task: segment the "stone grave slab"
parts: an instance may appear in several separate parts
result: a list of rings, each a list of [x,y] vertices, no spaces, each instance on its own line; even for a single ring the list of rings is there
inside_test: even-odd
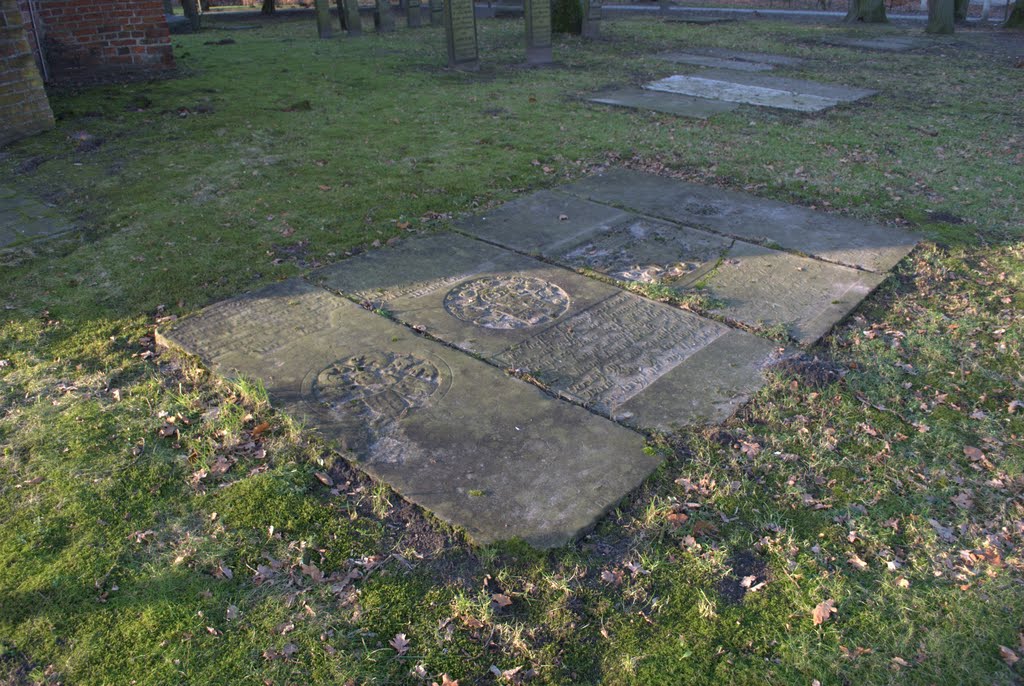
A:
[[[57,210],[7,187],[0,186],[0,248],[40,238],[49,237],[68,231],[72,228]]]
[[[778,66],[797,66],[803,63],[802,59],[790,56],[756,52],[742,51],[714,47],[696,48],[688,49],[687,53],[700,54],[725,59],[770,64]]]
[[[317,271],[310,277],[322,286],[383,310],[399,321],[468,352],[493,360],[502,352],[563,320],[568,320],[618,291],[615,287],[458,234],[441,234],[402,241],[394,247],[374,250]]]
[[[876,272],[888,271],[912,250],[917,240],[916,236],[897,229],[737,192],[689,183],[665,177],[623,169],[615,169],[591,176],[562,188],[566,192],[585,198],[633,210],[690,226],[707,229],[756,243],[765,243],[816,257],[826,261]]]
[[[732,71],[716,69],[708,69],[700,73],[703,78],[727,81],[737,85],[777,90],[795,93],[804,96],[813,96],[845,103],[852,102],[874,95],[878,91],[835,84],[830,84],[807,80],[782,77],[758,73],[739,73]]]
[[[551,250],[569,244],[601,227],[611,227],[628,218],[630,213],[604,204],[593,202],[564,193],[549,191],[539,191],[507,203],[485,214],[474,216],[456,223],[457,228],[480,239],[525,253],[539,255],[542,249]]]
[[[912,37],[888,36],[867,38],[847,36],[833,36],[825,38],[822,42],[828,45],[861,49],[894,52],[902,52],[927,45],[927,41]]]
[[[366,472],[392,485],[401,495],[465,530],[478,544],[518,537],[538,547],[559,546],[592,525],[597,518],[643,480],[660,461],[643,453],[643,437],[578,407],[557,400],[479,360],[420,336],[347,300],[300,280],[290,280],[213,306],[158,333],[159,341],[198,355],[219,374],[262,379],[275,406],[321,431],[350,454]]]
[[[826,334],[833,326],[847,315],[885,279],[886,275],[873,273],[827,263],[743,242],[736,241],[723,261],[702,282],[702,291],[720,305],[712,307],[710,311],[734,321],[757,327],[783,326],[791,337],[803,345],[810,345]]]
[[[593,232],[569,247],[545,252],[544,256],[572,267],[588,269],[608,276],[619,281],[679,287],[693,284],[712,271],[720,260],[725,258],[735,241],[726,237],[633,214],[623,221],[605,229]]]
[[[683,23],[701,25],[709,25],[725,23],[731,23],[737,21],[737,17],[705,16],[677,16],[667,17],[663,20],[667,23]]]
[[[784,90],[736,83],[726,77],[710,78],[703,76],[674,75],[647,84],[643,87],[651,90],[703,98],[804,112],[817,112],[837,106],[838,101],[830,98]]]
[[[708,68],[719,68],[740,71],[749,71],[754,72],[769,71],[775,68],[772,64],[767,63],[724,58],[698,54],[681,52],[661,54],[660,58],[668,62],[698,66]]]
[[[699,119],[706,119],[716,114],[736,109],[738,104],[717,100],[636,88],[625,88],[600,94],[588,98],[590,102],[609,105],[660,112]]]
[[[706,421],[722,421],[764,383],[759,369],[775,360],[776,347],[767,342],[747,343],[750,355],[738,369],[745,370],[722,389],[723,396],[709,396],[701,385],[681,387],[677,379],[692,378],[688,360],[700,352],[713,357],[728,327],[680,310],[653,302],[592,279],[463,236],[439,235],[406,241],[397,248],[366,253],[317,272],[313,277],[326,287],[386,309],[396,320],[491,362],[526,375],[559,396],[639,429],[660,429]],[[680,401],[649,403],[644,395],[648,386],[674,387]]]

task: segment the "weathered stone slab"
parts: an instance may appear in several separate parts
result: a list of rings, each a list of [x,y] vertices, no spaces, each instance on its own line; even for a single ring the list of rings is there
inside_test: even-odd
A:
[[[575,406],[552,399],[537,388],[507,376],[492,366],[417,335],[340,297],[296,279],[213,306],[157,334],[160,340],[199,355],[220,374],[262,379],[275,406],[316,428],[350,452],[364,470],[392,485],[399,493],[466,531],[478,544],[517,537],[539,547],[560,545],[592,525],[596,518],[642,481],[659,461],[643,453],[641,436]]]
[[[918,38],[910,37],[888,36],[868,38],[862,38],[846,36],[834,36],[823,39],[824,44],[869,50],[896,52],[902,52],[927,45],[927,41]]]
[[[688,49],[690,53],[700,54],[732,60],[739,60],[752,62],[772,64],[778,66],[797,66],[803,63],[802,59],[789,56],[755,52],[740,51],[723,48],[709,47]]]
[[[600,37],[600,26],[603,15],[603,0],[583,0],[583,16],[581,29],[581,33],[584,38],[595,39]]]
[[[614,287],[465,236],[442,234],[403,241],[392,248],[372,251],[315,272],[311,278],[327,288],[351,296],[374,308],[382,309],[395,319],[466,351],[490,359],[559,322],[567,320],[619,291]]]
[[[637,427],[667,430],[704,421],[721,422],[764,383],[761,371],[778,359],[779,351],[772,343],[683,311],[621,291],[598,304],[551,327],[501,355],[497,361],[535,379],[561,397],[583,405],[623,423]],[[736,373],[725,375],[709,385],[699,379],[707,367],[738,365]],[[744,338],[742,359],[733,359],[735,337]],[[646,396],[647,389],[657,386],[654,396]]]
[[[737,17],[707,16],[694,16],[684,15],[682,16],[671,16],[664,19],[665,23],[683,23],[701,25],[708,25],[724,23],[731,23],[737,21]]]
[[[852,102],[875,94],[878,91],[835,84],[827,84],[809,80],[788,78],[758,73],[741,73],[725,70],[710,69],[702,72],[701,76],[708,79],[728,81],[735,84],[755,88],[772,89],[794,93],[804,96],[813,96],[840,102]]]
[[[726,256],[734,241],[729,238],[636,215],[632,215],[620,223],[588,235],[581,241],[567,248],[544,252],[545,256],[573,267],[590,269],[621,281],[670,286],[684,286],[695,282],[709,272]]]
[[[671,429],[663,418],[671,416],[679,426],[708,418],[721,422],[725,415],[689,415],[694,396],[699,396],[703,407],[735,408],[734,398],[743,398],[763,383],[760,373],[751,373],[728,388],[727,395],[706,397],[702,386],[676,388],[681,402],[664,401],[655,407],[641,398],[647,386],[685,373],[690,356],[714,346],[730,330],[721,324],[636,296],[595,280],[466,237],[439,235],[406,241],[394,249],[373,251],[322,270],[314,275],[323,285],[384,309],[397,320],[459,348],[479,355],[496,365],[517,370],[561,397],[638,428]],[[775,347],[767,343],[749,363],[759,369],[769,362]]]
[[[555,250],[597,230],[615,225],[628,218],[630,214],[621,210],[561,193],[549,191],[540,191],[507,203],[485,214],[470,217],[455,224],[459,229],[479,238],[521,252],[540,255],[542,251]]]
[[[785,90],[736,83],[728,79],[728,75],[714,79],[701,76],[674,75],[648,84],[644,87],[652,90],[704,98],[715,99],[731,102],[807,112],[817,112],[836,106],[839,102],[833,99]]]
[[[18,193],[12,189],[0,185],[0,248],[40,238],[53,236],[67,231],[73,228],[60,214],[56,209],[45,205],[37,200]]]
[[[629,170],[617,169],[583,179],[562,189],[578,196],[623,207],[691,226],[708,229],[757,243],[766,243],[817,257],[826,261],[878,272],[889,270],[912,250],[917,240],[915,236],[897,229],[737,192],[683,182],[678,180]]]
[[[709,68],[720,68],[741,71],[749,71],[756,72],[773,70],[774,66],[767,63],[723,58],[705,55],[681,52],[663,54],[659,57],[666,61]]]
[[[635,88],[624,88],[590,97],[591,102],[602,104],[654,111],[694,118],[705,119],[716,114],[733,110],[738,104],[716,100]]]
[[[827,263],[742,242],[736,241],[725,258],[712,273],[701,282],[702,290],[719,305],[710,310],[733,321],[757,327],[783,326],[791,337],[804,346],[814,343],[850,312],[886,278],[884,274],[878,274]]]

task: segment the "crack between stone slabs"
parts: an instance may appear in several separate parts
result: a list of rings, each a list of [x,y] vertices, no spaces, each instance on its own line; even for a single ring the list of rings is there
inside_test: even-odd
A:
[[[588,194],[576,194],[555,188],[549,190],[569,197],[578,198],[617,209],[630,212],[641,217],[668,222],[676,226],[698,230],[728,238],[739,242],[788,253],[827,264],[844,267],[871,274],[886,274],[890,271],[876,271],[857,266],[825,259],[818,256],[802,252],[798,249],[784,247],[770,240],[756,242],[744,237],[720,231],[702,223],[685,224],[676,219],[660,215],[646,213],[624,205],[595,198]],[[793,205],[809,211],[815,211],[800,205]],[[849,218],[845,215],[839,214],[834,216]],[[919,241],[914,242],[915,247]]]
[[[611,422],[623,428],[639,434],[649,441],[654,439],[662,433],[654,429],[639,429],[620,422],[609,416],[596,411],[595,408],[542,384],[531,375],[521,374],[496,364],[478,354],[459,348],[453,344],[432,334],[428,331],[418,329],[397,319],[383,308],[367,310],[388,320],[422,338],[441,345],[450,350],[477,360],[493,368],[501,370],[508,376],[538,389],[552,399],[579,407],[596,416]],[[308,283],[329,293],[352,302],[361,308],[366,309],[363,304],[354,297],[311,280],[308,275],[302,275],[301,278]],[[576,314],[585,312],[615,296],[613,294],[582,310]],[[553,265],[563,269],[562,265]]]

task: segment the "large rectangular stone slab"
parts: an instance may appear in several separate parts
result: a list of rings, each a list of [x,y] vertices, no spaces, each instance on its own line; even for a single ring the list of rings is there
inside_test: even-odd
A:
[[[679,180],[623,169],[614,170],[588,177],[562,188],[568,193],[696,227],[707,229],[753,242],[779,246],[831,262],[883,273],[891,268],[912,250],[918,239],[912,234],[896,229],[737,192],[684,182]]]
[[[47,206],[35,199],[20,194],[11,189],[0,186],[0,249],[9,246],[41,238],[54,236],[74,228],[55,209]]]
[[[700,76],[674,75],[647,84],[643,87],[651,90],[702,98],[717,99],[727,102],[746,104],[805,112],[817,112],[836,106],[839,102],[834,99],[787,90],[736,83],[721,74],[716,78],[708,78],[702,71]]]
[[[630,87],[599,94],[589,98],[589,102],[637,109],[654,111],[699,119],[706,119],[711,116],[736,109],[739,104],[716,100]]]
[[[492,363],[524,375],[558,396],[636,428],[665,430],[695,423],[723,420],[764,383],[760,370],[775,359],[775,346],[767,342],[748,343],[750,358],[742,361],[741,371],[714,396],[701,385],[680,386],[677,379],[692,379],[689,359],[699,354],[715,356],[719,340],[731,331],[726,326],[618,289],[612,286],[463,236],[441,235],[407,241],[398,248],[365,254],[320,271],[314,277],[327,287],[385,307],[393,318],[454,346],[480,355]],[[679,401],[648,403],[643,395],[654,384],[675,388]],[[529,224],[529,214],[521,216],[523,226]]]
[[[829,45],[862,49],[892,52],[901,52],[928,45],[927,41],[918,38],[902,36],[863,37],[843,36],[833,36],[825,38],[822,42]]]
[[[768,63],[718,57],[706,55],[682,52],[665,53],[659,56],[663,60],[674,63],[691,65],[709,68],[721,68],[740,71],[749,71],[753,72],[768,71],[775,69],[773,65]]]
[[[754,88],[772,89],[794,93],[804,96],[813,96],[840,102],[852,102],[875,94],[878,91],[835,84],[830,84],[807,80],[782,77],[759,73],[741,73],[720,69],[709,69],[701,72],[701,76],[708,79],[716,79]]]
[[[790,56],[756,52],[744,51],[713,47],[705,48],[688,48],[687,52],[717,57],[724,59],[745,61],[770,64],[778,66],[798,66],[804,63],[802,59]]]
[[[760,328],[784,327],[788,335],[804,346],[814,343],[850,312],[886,278],[884,274],[878,274],[827,263],[743,242],[736,241],[723,261],[701,283],[702,290],[717,304],[710,311],[734,321]]]
[[[218,373],[262,380],[274,405],[332,438],[368,472],[392,485],[400,494],[466,531],[478,544],[517,537],[537,546],[558,546],[584,530],[648,475],[660,460],[644,454],[642,436],[570,404],[563,403],[481,361],[424,338],[345,299],[300,280],[291,280],[217,304],[158,333],[159,341],[198,355]]]

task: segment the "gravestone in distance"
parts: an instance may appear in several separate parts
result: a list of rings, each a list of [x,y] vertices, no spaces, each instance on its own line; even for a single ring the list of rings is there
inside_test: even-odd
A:
[[[584,13],[582,27],[582,37],[593,39],[600,37],[600,22],[602,18],[602,0],[584,0],[583,5]]]
[[[548,64],[552,62],[551,15],[551,5],[549,0],[524,0],[524,6],[526,26],[526,53],[527,63],[531,65]]]
[[[410,28],[418,28],[422,25],[421,0],[407,0],[406,4],[407,22],[407,26]]]
[[[446,33],[449,67],[474,71],[479,69],[479,59],[474,4],[473,0],[449,0],[444,3],[444,16]]]
[[[330,9],[330,0],[315,0],[315,10],[318,35],[320,39],[329,39],[333,36],[333,32],[331,24]]]
[[[443,0],[429,0],[430,16],[430,22],[431,26],[436,27],[444,25],[444,4]]]
[[[347,32],[348,36],[353,37],[362,35],[362,21],[359,12],[359,7],[358,0],[337,0],[337,5],[342,28]]]
[[[389,0],[376,0],[374,15],[374,19],[375,27],[378,33],[394,32],[395,28],[394,18],[392,14]]]

